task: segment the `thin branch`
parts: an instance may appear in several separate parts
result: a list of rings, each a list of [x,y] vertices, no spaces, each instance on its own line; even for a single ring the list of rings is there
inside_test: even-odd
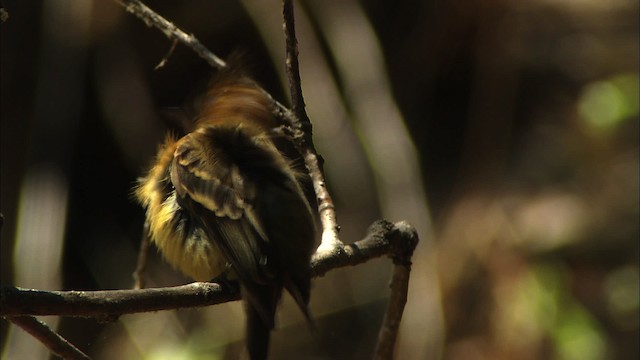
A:
[[[149,8],[139,0],[114,0],[124,7],[128,11],[144,21],[147,26],[153,26],[160,30],[171,40],[177,41],[185,45],[193,50],[202,58],[208,62],[210,66],[219,69],[225,68],[226,64],[223,60],[211,52],[198,40],[192,35],[186,33],[164,18]]]
[[[54,315],[99,318],[104,321],[115,320],[119,315],[144,312],[213,305],[241,299],[236,286],[224,286],[214,283],[201,283],[197,282],[181,286],[162,288],[153,288],[137,290],[75,291],[45,291],[25,289],[9,286],[0,287],[0,316],[37,315]],[[312,273],[314,277],[322,276],[329,271],[337,268],[356,265],[386,254],[394,254],[397,247],[411,254],[417,243],[417,237],[412,227],[402,222],[395,225],[382,220],[374,223],[370,228],[365,238],[352,244],[344,246],[343,251],[335,253],[316,254],[312,260]]]
[[[85,360],[91,358],[77,348],[51,329],[43,322],[32,316],[14,316],[12,317],[7,317],[8,320],[36,338],[52,352],[65,359],[82,359]]]
[[[174,52],[178,42],[177,39],[174,39],[170,48],[166,55],[162,58],[162,59],[154,69],[155,70],[157,70],[165,66],[168,61],[169,58],[173,53]]]
[[[308,171],[311,177],[318,202],[318,208],[323,230],[320,251],[339,251],[344,247],[338,236],[339,226],[337,222],[334,203],[326,187],[322,161],[315,148],[312,136],[312,124],[306,112],[300,79],[298,56],[298,48],[295,30],[293,0],[283,0],[283,11],[286,52],[286,71],[289,83],[292,107],[296,128],[301,128],[303,132],[302,154]]]
[[[391,295],[382,325],[380,329],[374,357],[377,360],[393,359],[393,354],[399,328],[407,298],[411,268],[411,259],[415,248],[419,240],[417,233],[413,227],[405,222],[399,222],[396,227],[401,238],[396,241],[392,241],[391,255],[394,265],[393,274],[390,286],[391,291]]]
[[[138,254],[137,265],[135,270],[133,274],[134,282],[134,289],[143,289],[145,286],[145,281],[144,274],[146,270],[147,260],[150,243],[149,224],[146,220],[143,227],[143,232],[139,250]]]
[[[283,11],[286,52],[286,59],[285,64],[288,77],[292,106],[292,110],[298,121],[307,126],[311,125],[305,109],[305,105],[302,93],[301,80],[299,72],[298,51],[297,39],[295,32],[295,23],[293,3],[292,0],[283,0]],[[305,128],[305,131],[310,129]]]
[[[176,41],[190,48],[213,68],[220,69],[226,68],[226,62],[206,48],[195,36],[188,34],[138,0],[113,0],[117,3],[124,7],[126,10],[142,20],[147,26],[154,27],[161,31],[166,37],[173,41]],[[273,114],[285,124],[291,127],[295,135],[293,139],[297,147],[301,146],[302,131],[297,126],[292,114],[287,107],[277,101],[267,92],[264,89],[260,88],[264,95],[271,101]]]

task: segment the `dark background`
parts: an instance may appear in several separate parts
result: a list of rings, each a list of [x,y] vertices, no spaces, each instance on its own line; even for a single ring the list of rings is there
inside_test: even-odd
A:
[[[297,5],[303,88],[317,132],[316,145],[324,156],[345,242],[357,241],[370,223],[384,215],[394,221],[406,218],[421,230],[422,243],[414,259],[413,280],[398,349],[398,359],[638,359],[638,254],[638,2],[629,0],[601,1],[435,1],[302,2]],[[166,131],[178,131],[177,108],[186,107],[215,72],[189,49],[179,44],[163,68],[154,69],[172,47],[170,41],[110,0],[2,1],[9,18],[1,25],[1,210],[4,216],[0,246],[2,284],[41,289],[130,289],[144,215],[131,196],[131,188],[145,171]],[[390,271],[388,261],[380,259],[359,267],[340,270],[316,281],[312,304],[320,328],[311,335],[286,299],[272,349],[275,358],[357,359],[370,357],[384,308]],[[239,353],[242,336],[242,309],[236,303],[211,308],[128,316],[107,325],[90,319],[46,319],[74,344],[96,358],[204,358],[210,354],[231,359]],[[222,58],[239,49],[245,54],[246,69],[276,98],[287,104],[282,75],[283,43],[278,2],[191,1],[147,1],[147,5],[201,41]],[[20,332],[1,322],[4,359],[47,357],[33,339],[19,340]],[[188,282],[152,251],[148,286],[167,286]],[[381,126],[361,111],[387,102],[396,109]],[[384,153],[398,153],[410,160],[407,173],[385,174],[392,167]],[[374,150],[381,132],[391,145],[382,155]],[[380,52],[365,52],[370,40]],[[337,41],[351,39],[343,52]]]

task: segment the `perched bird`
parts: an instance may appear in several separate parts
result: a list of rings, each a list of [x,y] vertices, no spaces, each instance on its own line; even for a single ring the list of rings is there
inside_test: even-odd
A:
[[[251,359],[265,359],[268,355],[270,332],[274,327],[274,316],[283,288],[287,289],[310,323],[308,307],[310,295],[310,259],[315,249],[315,222],[313,213],[301,186],[298,174],[291,163],[275,145],[274,130],[277,124],[270,110],[268,98],[246,76],[231,74],[222,75],[202,97],[192,132],[178,139],[169,136],[160,148],[156,159],[147,176],[141,179],[136,190],[136,197],[145,209],[151,238],[169,263],[197,281],[208,281],[226,272],[238,280],[245,305],[247,321],[247,347]]]

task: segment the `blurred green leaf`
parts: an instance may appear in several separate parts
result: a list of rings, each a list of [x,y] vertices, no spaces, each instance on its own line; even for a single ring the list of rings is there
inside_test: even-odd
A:
[[[590,83],[584,87],[578,106],[579,112],[582,117],[590,128],[596,132],[608,132],[615,129],[622,122],[638,114],[639,108],[638,100],[639,94],[639,87],[638,83],[639,79],[638,73],[631,73],[617,75],[606,80]]]

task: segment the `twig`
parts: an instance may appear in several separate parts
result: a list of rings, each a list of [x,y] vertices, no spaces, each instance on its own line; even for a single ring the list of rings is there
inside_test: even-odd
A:
[[[143,228],[143,232],[139,250],[138,254],[137,265],[135,270],[133,274],[134,282],[134,289],[143,289],[145,286],[145,282],[144,273],[146,269],[148,251],[150,246],[149,227],[148,221],[145,221]]]
[[[295,22],[293,4],[292,0],[283,0],[283,10],[285,41],[286,47],[286,59],[285,63],[288,79],[292,104],[292,110],[297,119],[306,126],[310,126],[311,124],[305,109],[305,105],[301,85],[301,80],[299,72],[298,51],[297,41],[295,31]],[[305,128],[305,132],[311,131],[311,128]]]
[[[211,52],[198,40],[192,35],[186,33],[164,18],[149,8],[139,0],[114,0],[126,8],[126,10],[144,21],[147,26],[153,26],[162,31],[169,39],[180,42],[193,50],[201,57],[208,62],[210,66],[219,69],[225,68],[226,64],[223,60]]]
[[[9,286],[0,287],[0,316],[37,315],[54,315],[98,318],[105,321],[115,320],[119,315],[191,307],[199,307],[223,303],[240,299],[240,294],[234,290],[238,286],[224,286],[214,283],[192,283],[183,286],[134,290],[74,291],[44,291],[25,289]],[[343,251],[335,253],[316,254],[312,261],[312,273],[314,277],[322,276],[330,270],[347,266],[353,266],[384,255],[395,253],[394,249],[399,248],[410,254],[417,244],[417,237],[412,227],[402,222],[394,224],[382,220],[374,223],[370,228],[365,238],[352,244],[344,246]]]
[[[336,216],[334,203],[326,187],[322,165],[322,159],[318,154],[313,143],[312,134],[312,126],[305,109],[304,99],[302,94],[301,81],[299,71],[297,39],[295,33],[295,25],[293,4],[292,0],[283,0],[283,11],[286,53],[286,71],[289,83],[292,106],[292,110],[294,114],[295,127],[303,129],[302,154],[308,171],[310,175],[318,201],[318,208],[323,230],[322,235],[322,241],[319,252],[332,251],[340,252],[344,246],[338,237],[339,227]]]
[[[44,323],[32,316],[14,316],[12,317],[7,317],[8,320],[36,338],[52,352],[65,359],[89,359],[91,358],[77,348],[72,344],[55,332]]]
[[[155,70],[157,70],[165,66],[169,58],[173,53],[174,52],[178,42],[177,39],[174,38],[174,39],[170,48],[166,55],[162,58],[162,60],[158,63],[154,69]]]
[[[415,248],[419,240],[417,233],[413,227],[404,221],[396,224],[397,232],[397,236],[391,239],[392,248],[390,256],[394,264],[393,274],[390,286],[391,290],[391,295],[382,325],[380,329],[376,349],[374,355],[374,359],[379,360],[393,359],[393,353],[402,316],[407,299],[408,290],[411,267],[411,259]]]
[[[195,36],[186,33],[169,21],[152,10],[139,0],[113,0],[122,6],[129,12],[139,18],[149,26],[152,26],[158,29],[168,38],[173,41],[177,41],[190,48],[210,65],[214,68],[219,69],[227,68],[226,62],[207,49]],[[302,132],[296,126],[293,116],[287,107],[277,101],[267,92],[261,88],[262,93],[271,101],[273,114],[285,124],[292,127],[293,132],[297,135],[293,138],[296,146],[300,147]]]

